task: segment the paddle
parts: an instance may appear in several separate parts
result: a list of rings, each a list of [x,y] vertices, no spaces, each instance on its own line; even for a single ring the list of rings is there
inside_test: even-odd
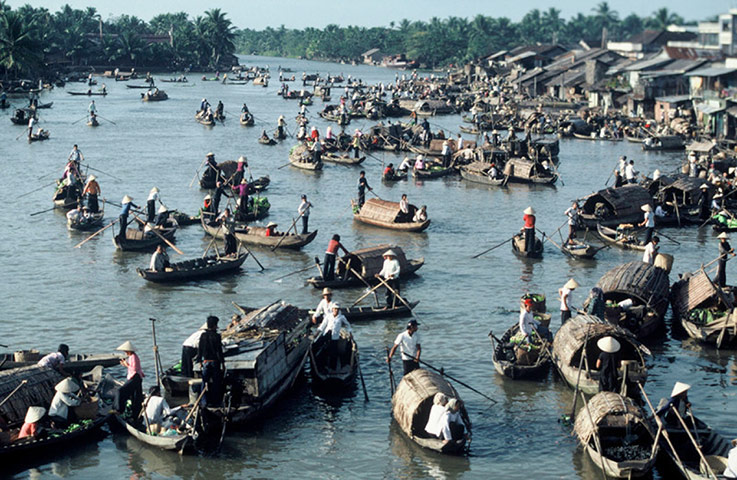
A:
[[[389,357],[389,353],[390,351],[389,347],[386,347],[387,361],[387,363],[389,371],[390,387],[392,395],[392,397],[395,391],[395,382],[392,369],[391,363],[392,362],[388,361]]]
[[[30,216],[40,215],[39,214],[48,212],[53,210],[56,208],[55,206],[44,210],[32,213],[31,212]]]
[[[73,125],[74,125],[81,121],[85,119],[87,119],[87,115],[86,115],[81,118],[77,120],[70,124]]]
[[[245,244],[241,243],[240,242],[240,246],[243,246],[249,255],[255,260],[259,267],[260,267],[261,271],[265,270],[265,269],[261,263],[253,254],[250,250]]]
[[[414,318],[419,322],[420,320],[418,316],[413,312],[412,308],[399,294],[396,290],[389,286],[388,282],[377,274],[376,277],[379,281],[381,286],[383,284],[390,292],[406,306]]]
[[[680,466],[682,471],[686,471],[680,458],[671,440],[667,430],[664,426],[661,419],[656,413],[649,398],[644,389],[638,380],[637,384],[643,396],[644,397],[653,417],[659,427],[659,431],[662,430],[663,436],[670,447],[675,459]]]
[[[670,407],[671,411],[675,414],[682,426],[685,432],[691,441],[699,456],[703,465],[705,466],[709,473],[709,476],[715,479],[718,478],[707,461],[700,447],[694,438],[682,417],[676,408],[671,404]],[[694,423],[694,431],[697,427]]]
[[[352,273],[360,280],[369,288],[371,289],[372,287],[368,281],[358,272],[349,265],[350,261],[347,264],[341,257],[337,257],[339,262],[345,265],[346,269]],[[379,302],[375,290],[371,290],[374,294],[375,300],[378,308]]]
[[[488,249],[482,252],[471,257],[472,258],[477,258],[499,247],[512,240],[516,236],[513,236]]]
[[[288,235],[290,230],[294,227],[298,219],[302,217],[304,213],[304,211],[303,211],[295,218],[290,226],[284,234],[276,245],[271,248],[271,252],[277,249]]]
[[[572,408],[571,413],[568,418],[571,422],[575,417],[575,410],[578,396],[577,395],[579,390],[581,374],[583,368],[583,364],[586,354],[586,350],[589,337],[590,333],[590,325],[588,325],[586,332],[585,340],[583,345],[578,369],[577,380],[574,393],[574,400]]]
[[[223,224],[220,224],[218,228],[214,234],[213,233],[212,238],[202,256],[204,259],[210,249],[217,238],[217,236],[222,228]],[[216,248],[216,253],[217,251],[217,246]],[[204,219],[203,222],[204,224]]]
[[[585,405],[585,407],[590,423],[593,428],[594,438],[596,448],[598,455],[600,466],[602,476],[604,480],[607,480],[607,476],[606,471],[604,460],[604,453],[602,448],[600,439],[598,431],[597,423],[593,419],[590,409],[583,392],[579,392]]]
[[[185,254],[180,250],[171,242],[162,235],[157,231],[156,227],[154,227],[149,230],[157,236],[165,243],[169,246],[177,253],[181,255]],[[134,213],[133,215],[135,220],[137,220],[141,225],[145,226],[147,223],[142,220]]]
[[[24,197],[49,186],[56,184],[58,182],[55,180],[51,182],[21,195],[15,198],[20,198]]]
[[[80,166],[82,166],[89,169],[105,175],[107,175],[119,181],[123,181],[122,179],[113,175],[95,168],[88,165],[84,165],[84,164]]]
[[[381,286],[381,284],[377,284],[367,291],[354,302],[351,306],[352,307],[359,303],[359,302],[365,298]],[[377,302],[378,304],[378,299]]]
[[[445,373],[444,369],[439,369],[422,360],[418,359],[417,358],[417,362],[424,365],[433,370],[434,370],[442,375],[478,394],[488,400],[495,404],[499,402],[476,389],[452,376],[446,373]]]
[[[314,263],[318,270],[322,279],[324,276],[322,268],[321,268],[319,259],[316,255],[314,258]]]
[[[357,360],[357,368],[361,382],[365,400],[368,403],[369,399],[363,375],[361,370],[360,363],[360,357],[358,357]]]
[[[274,279],[274,282],[280,282],[282,279],[298,273],[301,273],[310,269],[314,267],[314,265],[310,265],[310,266],[304,268],[290,273]]]
[[[27,379],[23,379],[17,387],[6,396],[0,403],[0,407],[1,407],[22,387],[29,382],[28,381]]]
[[[106,118],[100,115],[98,115],[96,116],[111,123],[112,124],[117,126],[117,124],[113,121]]]
[[[670,240],[674,243],[678,245],[682,245],[681,244],[680,242],[665,234],[661,231],[659,231],[658,230],[657,235],[661,235],[666,238]]]
[[[74,248],[79,248],[93,238],[104,231],[105,230],[109,228],[119,221],[119,217],[118,217],[109,224],[91,235],[81,242],[74,246]]]

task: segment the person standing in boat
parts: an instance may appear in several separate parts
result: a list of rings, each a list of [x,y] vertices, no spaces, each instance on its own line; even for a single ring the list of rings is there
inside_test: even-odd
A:
[[[665,419],[666,423],[676,426],[678,428],[683,428],[675,413],[671,414],[671,408],[677,412],[688,426],[691,422],[687,415],[691,408],[691,403],[688,398],[688,390],[692,387],[688,384],[677,381],[672,390],[670,397],[667,401],[662,400],[655,414]]]
[[[571,278],[563,287],[558,290],[560,300],[561,320],[561,325],[571,318],[571,301],[572,293],[579,285],[576,280]]]
[[[247,181],[244,177],[238,185],[232,187],[233,192],[237,194],[238,198],[237,207],[236,219],[243,221],[245,221],[248,215],[249,205],[249,198],[248,194],[249,190],[249,186]]]
[[[315,140],[312,145],[311,149],[313,154],[313,163],[318,164],[321,162],[322,150],[322,145],[320,141],[319,140]]]
[[[368,182],[365,175],[365,171],[360,171],[357,187],[358,189],[358,205],[360,209],[365,202],[365,193],[366,189],[373,191]]]
[[[722,232],[718,237],[719,241],[718,249],[719,255],[717,263],[717,285],[720,287],[726,287],[726,262],[728,261],[730,254],[733,258],[736,254],[728,241],[729,237],[726,232]]]
[[[215,222],[220,225],[224,232],[225,250],[225,255],[231,255],[237,252],[235,232],[235,222],[231,215],[230,209],[226,208],[221,214],[216,217]]]
[[[397,348],[399,347],[403,364],[403,374],[406,375],[415,369],[419,368],[419,364],[421,352],[421,340],[418,331],[419,323],[413,319],[408,322],[406,330],[397,336],[387,358],[387,363],[391,363],[391,360]]]
[[[298,208],[298,212],[302,220],[302,229],[301,234],[308,234],[308,229],[310,210],[312,205],[307,199],[307,197],[304,193],[301,197],[301,202]]]
[[[638,172],[635,169],[634,164],[634,160],[630,160],[625,169],[624,168],[624,173],[626,181],[630,184],[635,184],[637,180],[637,176]]]
[[[76,143],[75,145],[74,143],[73,148],[68,157],[68,162],[73,162],[78,171],[82,161],[84,161],[84,156]]]
[[[332,303],[332,289],[325,287],[322,291],[322,298],[317,307],[312,317],[312,323],[316,325],[318,320],[323,318],[330,313],[330,306]]]
[[[606,304],[603,292],[601,288],[597,287],[593,287],[590,292],[587,307],[587,313],[588,313],[601,319],[604,319],[605,315],[605,310]]]
[[[278,119],[277,126],[277,138],[280,139],[286,138],[286,135],[284,131],[286,127],[286,123],[285,119],[283,115],[280,115]]]
[[[654,264],[655,257],[657,256],[659,248],[659,236],[653,236],[651,240],[645,247],[642,260],[645,263],[650,264]]]
[[[571,206],[564,213],[568,218],[568,224],[569,230],[568,237],[565,242],[564,245],[571,243],[576,237],[576,229],[578,225],[580,214],[578,203],[574,201]]]
[[[197,355],[197,362],[202,363],[202,377],[203,385],[207,385],[207,391],[205,395],[205,401],[207,406],[218,406],[222,398],[221,388],[222,384],[222,376],[224,365],[225,367],[221,336],[217,331],[218,317],[210,315],[207,319],[207,329],[200,337]]]
[[[119,232],[118,237],[122,239],[126,239],[126,231],[128,223],[128,216],[132,207],[137,208],[141,208],[133,203],[133,198],[125,194],[121,202],[121,210],[118,218],[119,222]]]
[[[197,351],[199,344],[200,337],[207,328],[207,324],[205,323],[196,331],[189,336],[182,344],[181,363],[181,375],[185,377],[192,378],[194,377],[193,366],[193,362],[197,355]]]
[[[352,140],[350,148],[354,151],[354,158],[358,159],[360,154],[360,144],[361,134],[360,130],[356,129]]]
[[[532,311],[533,301],[530,297],[524,300],[524,306],[520,313],[519,320],[519,331],[526,336],[524,337],[528,343],[533,343],[532,338],[532,334],[536,331],[541,335],[546,336],[547,330],[546,328],[544,333],[543,330],[544,328],[540,322],[534,319],[534,315]]]
[[[614,173],[614,188],[618,188],[624,185],[624,181],[620,172],[620,170],[615,170]]]
[[[699,188],[701,193],[698,203],[699,209],[699,218],[704,221],[708,219],[711,215],[710,206],[710,196],[709,187],[707,183],[703,183]]]
[[[219,168],[217,163],[215,160],[215,156],[213,152],[208,152],[206,155],[206,168],[204,174],[203,172],[202,181],[206,183],[211,184],[215,183],[217,178],[219,174]]]
[[[452,152],[450,145],[450,141],[446,139],[442,145],[441,155],[443,158],[443,167],[446,168],[450,165]]]
[[[101,193],[101,190],[95,175],[90,175],[88,178],[82,194],[86,206],[90,211],[91,213],[95,213],[99,212],[99,208],[98,197]]]
[[[400,211],[399,212],[396,219],[397,223],[409,222],[412,217],[410,211],[410,205],[406,194],[402,194],[399,204]]]
[[[534,250],[535,246],[535,220],[536,222],[535,212],[532,207],[529,207],[523,211],[524,230],[525,252],[530,252]]]
[[[401,267],[395,252],[390,249],[383,253],[384,260],[382,270],[375,276],[379,278],[383,278],[388,286],[386,292],[386,308],[391,308],[395,306],[397,302],[396,295],[399,295],[400,289],[400,283],[399,279],[401,271]]]
[[[327,341],[326,353],[329,360],[329,367],[335,369],[338,365],[339,359],[338,344],[340,337],[340,331],[344,327],[352,339],[352,328],[346,317],[340,312],[340,305],[334,301],[330,306],[330,312],[323,316],[323,320],[317,328],[318,338],[323,341]]]
[[[88,107],[89,117],[90,115],[90,120],[96,116],[97,111],[97,107],[95,103],[95,100],[91,100],[91,102]]]
[[[324,256],[323,275],[323,281],[330,281],[334,280],[334,276],[336,257],[339,248],[347,255],[349,254],[348,250],[340,243],[340,235],[334,234],[330,240]]]
[[[150,191],[149,195],[147,199],[147,222],[152,223],[156,214],[156,202],[158,201],[162,206],[163,204],[160,199],[159,189],[157,187],[153,187]]]
[[[142,380],[145,376],[142,370],[139,356],[136,354],[135,349],[130,341],[126,341],[115,350],[122,351],[126,354],[126,358],[120,360],[120,364],[127,368],[126,381],[116,392],[113,405],[113,409],[119,413],[124,413],[128,399],[131,399],[131,414],[133,418],[137,418],[142,406],[143,399]]]
[[[159,244],[151,258],[149,269],[154,272],[163,272],[170,264],[168,255],[164,244]]]
[[[642,245],[647,245],[650,241],[652,237],[655,226],[655,216],[652,208],[649,204],[641,205],[641,209],[644,213],[644,220],[638,224],[638,227],[645,227],[645,238]]]
[[[619,342],[614,338],[610,336],[606,336],[597,341],[597,346],[601,351],[596,363],[596,369],[599,370],[599,392],[618,392],[620,389],[620,383],[618,379],[618,372],[620,364],[620,358],[618,353],[621,347]]]

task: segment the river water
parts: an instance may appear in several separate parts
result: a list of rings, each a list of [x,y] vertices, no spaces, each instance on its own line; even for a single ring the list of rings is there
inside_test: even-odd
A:
[[[572,406],[572,390],[552,375],[540,382],[511,381],[496,374],[491,363],[490,329],[499,336],[517,320],[519,296],[528,291],[545,293],[558,329],[556,290],[571,276],[581,284],[571,303],[579,307],[589,289],[613,266],[639,258],[637,253],[606,249],[592,262],[571,261],[547,242],[544,260],[527,262],[514,257],[509,244],[475,260],[471,256],[513,235],[522,225],[522,210],[531,204],[537,211],[539,229],[552,233],[565,219],[562,213],[572,200],[601,188],[621,154],[634,159],[640,172],[671,171],[679,165],[683,154],[643,153],[636,144],[561,140],[560,168],[563,181],[556,188],[512,185],[505,189],[473,185],[456,178],[382,185],[380,161],[368,157],[364,165],[369,183],[381,198],[396,200],[405,192],[413,204],[426,204],[433,224],[422,234],[397,233],[352,223],[347,205],[355,190],[359,169],[328,164],[322,173],[310,174],[285,165],[291,140],[269,148],[255,142],[262,128],[272,131],[280,113],[292,121],[299,104],[278,98],[276,77],[267,88],[204,82],[191,73],[189,84],[159,84],[171,96],[167,102],[145,103],[122,83],[107,80],[108,96],[95,98],[103,125],[96,130],[76,121],[85,115],[89,99],[67,95],[65,90],[86,91],[81,83],[42,94],[41,102],[55,101],[52,110],[41,110],[41,125],[52,133],[50,141],[28,144],[6,117],[0,124],[4,208],[0,212],[5,251],[0,260],[4,281],[0,284],[3,318],[0,334],[10,350],[33,348],[48,350],[65,341],[73,352],[108,352],[128,338],[139,348],[148,383],[154,375],[149,316],[158,319],[157,336],[164,365],[177,362],[182,341],[212,313],[225,320],[234,312],[231,302],[257,307],[281,299],[306,308],[317,305],[320,292],[302,282],[313,270],[275,282],[277,277],[309,265],[322,254],[331,234],[339,233],[349,250],[383,242],[401,245],[409,258],[425,257],[426,262],[416,278],[403,284],[403,294],[418,301],[424,359],[498,400],[496,405],[458,386],[474,425],[469,457],[449,457],[422,450],[406,438],[392,420],[385,349],[403,329],[406,319],[378,320],[354,325],[370,402],[359,393],[342,399],[316,397],[305,380],[253,429],[227,435],[222,451],[214,458],[184,457],[152,449],[124,436],[113,435],[53,457],[28,463],[0,474],[26,477],[115,478],[402,478],[406,479],[507,478],[598,478],[600,474],[559,419]],[[18,199],[21,195],[59,176],[73,143],[78,143],[89,165],[120,178],[97,173],[104,197],[117,203],[126,193],[142,206],[151,187],[158,186],[166,205],[195,214],[205,193],[188,185],[208,150],[221,162],[246,154],[254,176],[270,175],[272,182],[266,194],[273,207],[267,220],[288,227],[304,192],[315,205],[309,223],[320,231],[316,240],[299,253],[253,249],[265,272],[249,258],[241,275],[174,286],[153,285],[141,280],[134,269],[148,265],[149,255],[115,251],[109,231],[78,249],[72,248],[86,236],[66,229],[64,214],[57,211],[28,216],[51,206],[52,186]],[[676,379],[693,385],[691,396],[695,413],[726,435],[737,436],[735,409],[735,351],[718,351],[671,335],[669,330],[647,344],[653,352],[647,389],[654,401],[667,395]],[[671,282],[677,273],[694,270],[717,255],[716,239],[711,229],[690,227],[665,232],[682,244],[663,240],[661,251],[676,256]],[[243,57],[241,63],[270,67],[275,77],[279,65],[293,69],[298,79],[303,71],[352,75],[369,83],[394,81],[394,70],[266,57]],[[229,115],[225,125],[209,129],[195,122],[192,116],[204,96],[214,105],[222,99]],[[200,255],[209,242],[197,224],[177,232],[177,245],[190,258]],[[236,117],[244,101],[259,121],[255,128],[240,127]],[[456,131],[460,116],[430,118],[433,125]],[[363,289],[340,291],[335,299],[350,304]],[[316,115],[323,105],[319,100],[308,111],[323,133],[327,124]],[[376,157],[399,164],[400,156],[378,153]],[[106,217],[113,219],[118,211],[109,205]],[[366,120],[352,123],[350,129],[371,124]],[[728,278],[737,274],[729,263]]]

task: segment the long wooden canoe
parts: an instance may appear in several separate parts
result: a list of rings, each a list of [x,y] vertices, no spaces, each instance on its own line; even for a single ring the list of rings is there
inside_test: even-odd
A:
[[[235,235],[236,239],[243,243],[262,246],[282,248],[285,249],[299,249],[313,241],[317,233],[317,229],[307,234],[294,234],[270,236],[265,236],[266,228],[253,226],[243,226],[236,228]],[[223,240],[225,236],[225,230],[216,225],[209,225],[203,219],[201,223],[205,232],[209,235]]]
[[[145,233],[137,229],[130,228],[126,230],[126,237],[122,239],[116,235],[112,238],[113,243],[117,249],[125,251],[140,251],[151,250],[160,244],[164,243],[160,237],[151,232]],[[157,230],[164,237],[171,242],[174,238],[178,226],[173,226]]]
[[[365,161],[366,157],[364,156],[357,158],[351,156],[346,154],[339,155],[331,152],[327,152],[322,154],[321,159],[326,162],[341,164],[346,165],[358,165]]]
[[[240,253],[236,256],[220,256],[212,255],[205,258],[199,258],[172,264],[163,271],[153,271],[149,269],[136,269],[137,273],[145,280],[155,282],[169,282],[186,281],[229,273],[238,270],[247,258],[248,253]]]
[[[98,365],[105,367],[112,367],[120,364],[120,360],[125,356],[122,354],[70,354],[64,365],[64,369],[68,372],[86,372]],[[14,354],[10,353],[8,354],[0,354],[0,370],[5,370],[36,365],[38,360],[17,362],[14,359]],[[41,359],[45,354],[39,355]]]
[[[542,241],[538,236],[535,236],[534,241],[534,248],[531,252],[524,251],[525,245],[524,233],[517,233],[512,240],[512,250],[515,255],[522,258],[542,258],[544,249]]]
[[[354,339],[344,331],[341,331],[337,347],[338,358],[335,367],[330,366],[330,358],[327,351],[327,345],[328,339],[321,340],[325,337],[319,337],[312,342],[309,350],[310,362],[310,371],[314,382],[318,383],[322,388],[330,388],[343,389],[350,386],[354,382],[358,366],[358,348]]]
[[[117,422],[127,430],[129,434],[138,440],[150,446],[156,447],[165,450],[176,451],[183,453],[187,451],[194,446],[194,441],[191,434],[167,436],[150,435],[137,429],[119,415],[114,415]]]
[[[477,170],[472,170],[462,166],[460,169],[460,174],[463,179],[476,183],[494,186],[499,186],[504,184],[504,177],[493,178],[484,173]]]
[[[625,237],[617,238],[617,230],[598,224],[597,225],[597,235],[606,243],[627,250],[645,251],[645,245],[641,245],[640,242],[634,234],[623,236]]]

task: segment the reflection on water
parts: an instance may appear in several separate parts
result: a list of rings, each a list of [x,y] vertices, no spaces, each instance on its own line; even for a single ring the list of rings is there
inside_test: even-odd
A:
[[[408,438],[393,418],[389,430],[389,441],[392,454],[403,462],[401,470],[406,478],[431,478],[435,480],[453,480],[462,477],[462,473],[470,471],[470,461],[468,457],[461,455],[446,455],[423,448]]]

